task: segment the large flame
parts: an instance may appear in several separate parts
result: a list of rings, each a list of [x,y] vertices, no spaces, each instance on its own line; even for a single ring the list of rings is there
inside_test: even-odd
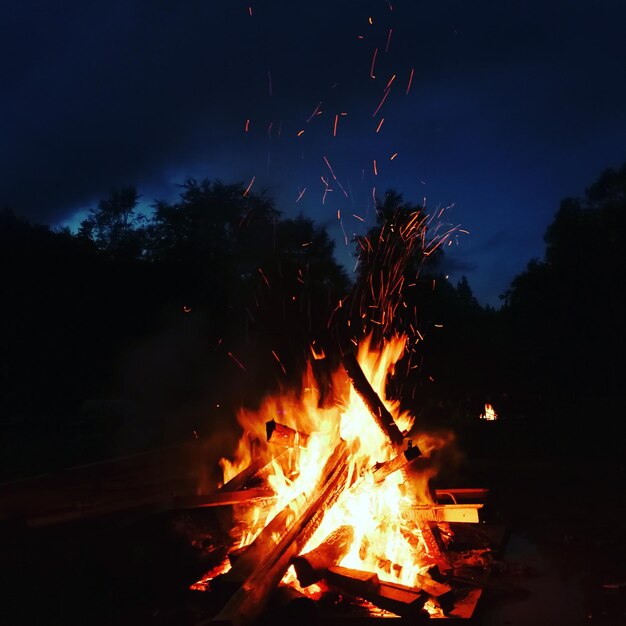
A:
[[[340,438],[357,450],[350,460],[350,472],[355,481],[325,513],[321,524],[302,551],[312,550],[337,527],[347,524],[353,526],[355,538],[350,551],[341,562],[343,566],[376,572],[380,579],[414,586],[417,574],[432,563],[418,525],[402,512],[409,506],[432,501],[427,483],[431,476],[425,472],[420,476],[413,474],[410,482],[404,472],[398,470],[376,484],[370,471],[375,464],[390,460],[398,454],[342,371],[333,375],[333,386],[339,397],[332,408],[320,408],[318,391],[310,367],[305,376],[305,394],[285,393],[266,399],[258,411],[240,410],[238,420],[244,432],[233,460],[221,459],[225,482],[250,463],[264,440],[266,423],[272,419],[309,436],[305,448],[296,447],[272,463],[267,480],[277,495],[271,510],[251,507],[245,522],[248,531],[241,537],[240,546],[249,544],[273,517],[300,494],[315,490],[322,468]],[[373,349],[370,337],[363,341],[358,351],[357,360],[370,383],[393,417],[400,431],[405,434],[413,427],[413,416],[400,410],[400,401],[387,399],[385,392],[387,379],[406,348],[406,337],[399,336],[387,341],[381,350]],[[446,438],[432,435],[415,435],[413,439],[424,457],[447,444]],[[293,582],[293,570],[284,579]]]

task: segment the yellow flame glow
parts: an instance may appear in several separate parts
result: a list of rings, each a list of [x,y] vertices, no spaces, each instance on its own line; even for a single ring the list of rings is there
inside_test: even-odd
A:
[[[498,416],[491,404],[487,403],[486,405],[485,403],[485,413],[480,415],[480,418],[485,420],[492,421],[497,420]]]

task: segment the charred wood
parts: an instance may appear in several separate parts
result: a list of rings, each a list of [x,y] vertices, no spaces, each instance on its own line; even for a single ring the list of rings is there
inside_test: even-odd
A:
[[[178,496],[174,498],[174,509],[180,509],[210,507],[241,504],[259,504],[263,501],[272,501],[275,497],[275,491],[265,488],[259,488],[236,491],[217,491],[212,494],[184,496]]]
[[[307,446],[309,435],[296,430],[288,426],[279,423],[274,420],[266,421],[266,426],[267,442],[287,447],[300,447],[304,448]]]
[[[430,597],[424,590],[418,589],[395,583],[380,581],[377,574],[338,566],[334,566],[327,570],[325,578],[327,583],[349,594],[360,597],[383,609],[391,612],[402,617],[409,617],[419,621],[431,618],[423,606]]]
[[[251,462],[247,467],[221,486],[217,491],[223,492],[226,491],[239,491],[257,474],[273,460],[273,457],[263,454]]]
[[[300,626],[319,624],[319,610],[317,602],[298,591],[291,586],[280,584],[272,593],[269,599],[266,611],[260,618],[258,622],[258,626],[276,626],[276,624],[297,624]]]
[[[292,561],[300,586],[306,587],[324,578],[326,569],[338,564],[349,551],[354,540],[354,528],[349,525],[342,525],[325,538],[319,546],[308,552],[295,557]]]
[[[306,504],[307,500],[306,494],[302,493],[293,500],[276,515],[265,527],[252,543],[237,549],[231,561],[232,567],[229,571],[216,577],[211,582],[211,588],[221,594],[226,596],[234,593],[237,589],[255,569],[279,543],[280,537],[296,520],[298,515],[297,511],[301,510]]]
[[[390,460],[382,463],[378,463],[373,467],[372,472],[373,478],[375,483],[379,483],[385,480],[388,476],[394,472],[402,469],[421,455],[421,452],[417,446],[410,445],[406,450]]]

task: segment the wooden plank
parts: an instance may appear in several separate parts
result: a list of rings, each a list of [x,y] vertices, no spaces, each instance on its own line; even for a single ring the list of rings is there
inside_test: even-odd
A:
[[[273,490],[266,488],[258,488],[256,489],[246,489],[238,491],[217,491],[210,494],[179,496],[174,497],[174,509],[180,509],[199,508],[231,505],[240,504],[259,504],[263,501],[271,502],[276,499],[276,495]]]
[[[471,619],[473,616],[479,600],[482,594],[483,590],[479,588],[472,588],[466,590],[460,591],[457,595],[454,606],[447,615],[448,618]]]
[[[483,504],[460,504],[452,505],[430,504],[420,505],[407,506],[402,508],[402,513],[417,522],[451,523],[452,522],[477,523],[480,521],[478,512],[483,506]]]
[[[421,455],[421,452],[417,446],[411,445],[403,452],[386,462],[376,464],[372,469],[373,478],[375,483],[383,482],[387,477],[394,472],[405,468],[410,463],[416,459]]]
[[[364,597],[368,594],[373,594],[377,592],[380,586],[380,581],[378,575],[372,572],[339,566],[334,566],[327,569],[325,573],[325,578],[328,583],[337,587],[357,597]]]
[[[217,491],[230,491],[232,492],[241,490],[245,487],[246,483],[263,469],[273,460],[273,457],[263,454],[254,460],[245,468],[220,487]]]
[[[445,583],[437,581],[427,574],[418,574],[416,577],[416,582],[415,586],[426,592],[432,597],[439,598],[448,594],[452,591],[452,587]]]
[[[160,510],[172,506],[172,494],[193,494],[201,481],[207,464],[204,452],[207,445],[214,445],[211,439],[203,439],[135,454],[67,468],[53,473],[25,478],[0,484],[0,519],[23,519],[30,526],[45,526],[80,520],[113,513]]]
[[[425,591],[396,583],[381,581],[375,573],[337,566],[328,569],[325,576],[326,582],[342,591],[366,600],[379,607],[401,617],[420,618],[428,619],[428,614],[424,609],[424,605],[430,596]]]

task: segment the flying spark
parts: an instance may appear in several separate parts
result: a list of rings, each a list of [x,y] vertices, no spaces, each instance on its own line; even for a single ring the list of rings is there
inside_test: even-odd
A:
[[[255,180],[255,176],[253,176],[248,186],[244,192],[242,197],[246,197],[248,194]]]
[[[306,190],[306,187],[305,187],[300,191],[298,187],[299,194],[296,200],[296,203],[298,203],[303,196]]]
[[[412,68],[410,74],[406,91],[407,96],[408,95],[410,90],[414,74],[414,68]]]
[[[389,52],[388,51],[392,35],[393,29],[390,28],[388,32],[388,35],[385,49],[385,53]]]
[[[241,370],[245,372],[247,371],[243,364],[230,352],[227,352],[228,356],[239,366]]]
[[[378,51],[378,48],[375,48],[371,64],[370,72],[370,76],[373,80],[375,77],[374,72],[374,68]]]
[[[373,119],[381,108],[387,97],[390,92],[390,90],[386,90],[378,106],[372,115]]]

